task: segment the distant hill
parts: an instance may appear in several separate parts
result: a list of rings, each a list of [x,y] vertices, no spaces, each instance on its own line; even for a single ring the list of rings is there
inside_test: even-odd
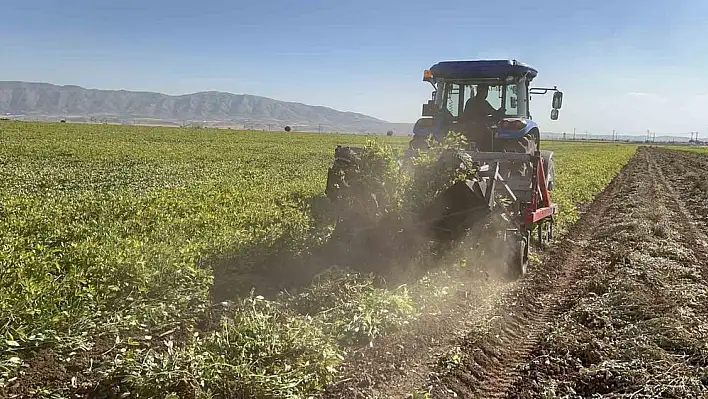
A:
[[[61,86],[51,84],[11,81],[0,81],[0,115],[10,115],[19,119],[48,120],[65,119],[69,121],[180,125],[187,124],[197,124],[205,126],[230,126],[242,128],[282,130],[287,125],[298,131],[315,131],[362,133],[384,133],[393,129],[397,135],[412,133],[412,124],[392,123],[359,113],[339,111],[328,107],[281,101],[269,98],[244,94],[240,95],[213,91],[174,96],[151,92],[87,89],[73,85]]]

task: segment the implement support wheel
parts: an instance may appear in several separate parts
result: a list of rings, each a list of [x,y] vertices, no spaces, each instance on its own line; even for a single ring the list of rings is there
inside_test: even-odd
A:
[[[539,249],[545,249],[549,245],[553,239],[554,229],[555,220],[551,217],[546,220],[539,221],[536,227],[537,231],[536,244]]]
[[[509,262],[508,264],[511,279],[517,279],[526,274],[529,257],[529,248],[531,237],[531,231],[526,231],[525,233],[521,233],[511,240],[510,247],[511,252],[509,258]]]
[[[550,240],[550,222],[542,220],[537,223],[536,229],[537,231],[536,244],[537,248],[544,249]]]

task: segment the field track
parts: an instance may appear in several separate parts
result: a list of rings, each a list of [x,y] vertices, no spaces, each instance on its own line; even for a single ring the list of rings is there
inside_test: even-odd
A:
[[[409,381],[421,381],[421,365],[398,358],[396,363],[409,366],[409,371],[392,377],[376,358],[367,364],[384,375],[362,383],[362,376],[377,375],[376,371],[356,371],[357,378],[331,397],[345,397],[357,393],[363,397],[403,397],[415,391],[437,398],[461,397],[500,398],[563,396],[584,397],[597,393],[618,397],[704,397],[708,392],[708,289],[708,239],[705,234],[708,217],[708,185],[702,172],[708,167],[708,158],[697,154],[642,147],[571,228],[567,235],[543,256],[544,260],[522,282],[510,286],[497,306],[483,315],[488,323],[454,339],[461,350],[462,360],[457,367],[441,371],[430,358],[427,379],[415,388]],[[420,358],[420,341],[430,337],[423,331],[413,342],[397,344],[414,348],[400,353]],[[460,317],[460,309],[453,306],[451,312]],[[441,333],[439,326],[431,333]],[[385,347],[393,352],[393,344]]]

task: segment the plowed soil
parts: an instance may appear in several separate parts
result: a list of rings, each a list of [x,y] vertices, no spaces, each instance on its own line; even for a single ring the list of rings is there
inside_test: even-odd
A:
[[[408,333],[402,333],[350,357],[344,365],[344,376],[329,388],[323,397],[409,397],[414,392],[434,398],[488,398],[608,397],[649,398],[661,397],[708,398],[708,176],[708,156],[660,148],[642,147],[563,238],[553,246],[520,282],[471,288],[445,303],[440,313],[424,319]]]

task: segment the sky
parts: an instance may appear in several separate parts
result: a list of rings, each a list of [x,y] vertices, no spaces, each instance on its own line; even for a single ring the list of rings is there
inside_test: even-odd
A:
[[[136,90],[180,94],[209,90],[256,95],[362,113],[393,122],[413,122],[420,117],[421,106],[431,95],[431,86],[422,80],[423,70],[442,60],[517,59],[540,70],[534,86],[558,86],[565,94],[558,121],[549,120],[551,96],[532,98],[531,112],[544,131],[602,134],[616,130],[621,134],[645,134],[647,129],[657,133],[689,136],[693,130],[708,138],[708,120],[704,117],[708,103],[708,0],[525,1],[415,0],[306,0],[212,1],[118,0],[14,1],[0,0],[0,80],[17,80],[79,85],[87,88]]]

